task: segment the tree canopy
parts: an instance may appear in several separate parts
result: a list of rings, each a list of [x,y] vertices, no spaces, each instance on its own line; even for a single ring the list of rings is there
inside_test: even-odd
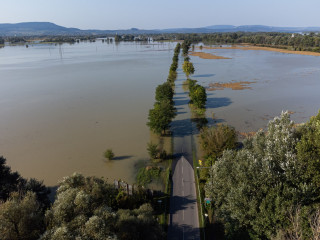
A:
[[[290,119],[290,115],[286,112],[269,123],[267,134],[261,131],[254,137],[246,141],[242,150],[228,150],[216,161],[211,170],[205,187],[207,196],[212,198],[215,215],[224,223],[227,239],[272,239],[281,231],[291,229],[292,225],[288,217],[290,210],[299,206],[304,209],[301,219],[306,219],[301,223],[303,227],[302,231],[303,239],[310,239],[311,230],[307,218],[318,207],[319,201],[320,189],[312,182],[312,178],[304,178],[301,174],[304,170],[304,166],[300,164],[299,155],[305,155],[300,149],[298,142],[306,140],[305,131],[313,135],[319,130],[320,125],[316,125],[317,131],[303,130],[301,134]],[[318,169],[311,168],[307,175],[312,176],[319,175]],[[313,124],[314,118],[309,124]]]
[[[169,128],[171,122],[175,115],[175,109],[168,99],[160,102],[156,102],[153,109],[149,110],[148,122],[147,124],[155,133],[160,134],[164,132],[165,132],[165,130]]]

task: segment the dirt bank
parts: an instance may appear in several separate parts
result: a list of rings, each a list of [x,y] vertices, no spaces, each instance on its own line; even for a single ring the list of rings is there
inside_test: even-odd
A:
[[[233,82],[225,83],[210,83],[209,86],[208,91],[223,90],[226,88],[229,88],[233,90],[238,90],[251,89],[251,87],[247,85],[254,83],[256,82],[243,81],[237,82],[231,81]]]
[[[193,56],[197,56],[203,59],[230,59],[232,58],[228,58],[221,56],[214,55],[209,53],[201,52],[193,52],[189,54],[189,55]]]
[[[235,46],[227,47],[211,47],[205,46],[202,48],[209,49],[231,49],[250,50],[257,50],[270,51],[283,53],[292,54],[306,55],[315,56],[320,56],[320,53],[315,52],[301,51],[295,51],[291,50],[283,49],[269,47],[265,47],[246,45],[233,45]]]

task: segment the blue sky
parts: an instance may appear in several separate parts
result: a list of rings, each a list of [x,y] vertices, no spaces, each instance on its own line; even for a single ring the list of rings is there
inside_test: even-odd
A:
[[[37,21],[46,21],[51,22],[68,27],[76,27],[82,29],[126,29],[134,27],[142,29],[157,29],[181,27],[200,27],[212,25],[228,24],[233,25],[258,25],[281,26],[295,26],[299,27],[310,26],[320,26],[320,0],[210,0],[200,0],[196,1],[186,0],[160,0],[158,1],[150,0],[64,0],[0,0],[0,23],[11,23]]]

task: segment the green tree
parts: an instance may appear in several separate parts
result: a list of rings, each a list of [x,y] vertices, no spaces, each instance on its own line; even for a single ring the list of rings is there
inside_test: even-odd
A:
[[[215,159],[222,156],[223,151],[229,149],[233,149],[237,146],[236,145],[237,138],[235,129],[227,125],[219,124],[217,126],[209,127],[211,128],[206,127],[201,130],[200,134],[200,138],[201,146],[205,153],[207,157],[209,157],[213,159]]]
[[[115,215],[111,208],[114,205],[115,193],[112,187],[103,180],[93,177],[85,177],[80,174],[73,174],[72,176],[64,178],[57,191],[56,199],[51,209],[46,212],[46,220],[48,224],[46,232],[43,237],[44,240],[61,239],[95,239],[99,240],[111,238],[111,239],[115,238],[115,232],[114,227],[116,220]]]
[[[300,172],[303,171],[296,154],[297,134],[293,123],[290,119],[290,115],[287,112],[269,122],[268,129],[268,135],[261,131],[255,136],[245,142],[243,150],[228,150],[223,153],[222,157],[218,159],[211,169],[210,174],[205,187],[207,196],[212,198],[214,210],[216,217],[224,222],[227,235],[227,239],[241,238],[237,234],[243,233],[242,239],[270,239],[276,236],[280,230],[285,231],[292,226],[288,216],[288,211],[293,208],[299,205],[303,208],[311,209],[316,208],[318,201],[313,193],[319,194],[319,188],[300,177]],[[303,239],[310,239],[310,227],[307,220],[302,224]]]
[[[17,192],[13,192],[8,200],[0,205],[0,235],[2,240],[34,240],[39,238],[44,231],[44,215],[41,209],[41,207],[37,200],[36,194],[32,192],[27,192],[24,196]]]
[[[169,82],[166,82],[162,84],[157,86],[156,91],[155,98],[157,102],[168,101],[171,103],[172,103],[173,95],[173,90]]]
[[[182,65],[183,70],[187,77],[188,79],[190,75],[194,74],[195,70],[193,65],[192,63],[188,61],[184,61],[183,66]]]
[[[320,110],[318,115],[311,118],[309,122],[302,126],[300,130],[301,138],[297,145],[297,153],[299,164],[302,170],[299,174],[303,179],[303,181],[307,182],[311,184],[320,189]],[[314,197],[320,200],[320,195]]]
[[[73,174],[72,176],[64,178],[57,191],[56,199],[51,209],[46,212],[47,229],[42,238],[44,240],[62,240],[85,239],[95,240],[116,239],[146,239],[144,233],[150,233],[147,231],[154,231],[157,236],[164,236],[160,227],[152,216],[152,208],[147,205],[142,205],[138,210],[116,210],[117,206],[117,198],[121,201],[125,201],[124,198],[130,198],[126,195],[120,194],[112,186],[102,179],[94,177],[85,177],[80,174]],[[149,238],[152,239],[161,239],[159,238]],[[126,216],[122,213],[128,213]]]
[[[155,133],[160,134],[165,133],[166,129],[168,129],[172,120],[175,116],[175,109],[172,105],[169,100],[165,100],[160,102],[156,102],[153,109],[149,110],[149,113],[147,125],[151,128],[149,129],[153,130]]]
[[[116,224],[118,234],[117,235],[120,240],[158,240],[165,239],[165,235],[157,222],[152,215],[153,210],[150,204],[143,204],[139,209],[129,210],[119,210],[117,215],[118,219]]]
[[[10,167],[6,165],[6,160],[4,157],[0,156],[0,200],[5,200],[9,197],[10,193],[18,190],[19,185],[23,184],[24,180],[20,175],[18,172],[12,172],[11,168]]]
[[[195,105],[198,108],[205,108],[205,104],[207,99],[206,91],[204,87],[200,85],[197,84],[190,88],[189,89],[189,94],[191,101],[191,103]]]
[[[109,159],[107,160],[112,160],[114,157],[115,156],[112,150],[113,149],[107,149],[104,154],[105,158]]]
[[[149,155],[151,159],[153,159],[157,158],[157,157],[159,153],[158,145],[156,144],[154,144],[151,142],[147,144],[147,150]]]

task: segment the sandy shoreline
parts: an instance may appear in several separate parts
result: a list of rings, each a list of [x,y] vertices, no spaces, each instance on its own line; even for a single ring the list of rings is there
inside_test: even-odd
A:
[[[202,48],[209,49],[230,49],[249,50],[255,50],[270,51],[283,53],[292,54],[304,55],[315,56],[320,56],[320,53],[315,52],[301,51],[295,51],[291,50],[283,49],[268,47],[263,47],[247,45],[233,45],[235,46],[227,47],[211,47],[205,46]]]

